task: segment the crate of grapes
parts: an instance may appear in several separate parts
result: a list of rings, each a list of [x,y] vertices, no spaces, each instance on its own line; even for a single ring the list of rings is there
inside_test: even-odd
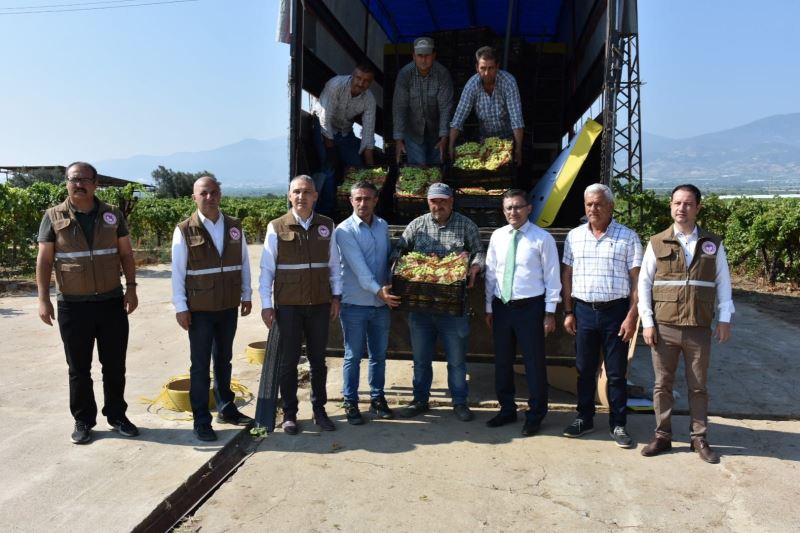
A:
[[[398,309],[406,311],[419,311],[456,316],[463,316],[466,312],[466,278],[468,259],[465,255],[453,253],[443,257],[412,252],[401,257],[395,266],[392,281],[392,293],[400,297],[401,303]]]
[[[395,193],[395,212],[398,218],[407,222],[429,211],[426,198],[427,190],[431,183],[442,181],[441,170],[437,167],[427,167],[405,166],[398,170],[398,178]]]
[[[464,187],[456,190],[455,203],[455,209],[459,210],[467,208],[478,208],[494,210],[498,211],[502,210],[502,196],[507,189],[488,189],[481,187]]]
[[[337,208],[340,213],[348,213],[352,210],[349,198],[352,185],[361,181],[366,181],[374,184],[378,190],[379,194],[388,176],[388,169],[380,167],[371,167],[369,168],[352,168],[347,171],[340,186],[337,188]]]
[[[516,176],[516,167],[513,161],[513,141],[490,136],[481,144],[473,142],[467,142],[456,147],[455,160],[450,170],[449,181],[456,187],[485,187],[495,189],[506,189],[513,186]]]

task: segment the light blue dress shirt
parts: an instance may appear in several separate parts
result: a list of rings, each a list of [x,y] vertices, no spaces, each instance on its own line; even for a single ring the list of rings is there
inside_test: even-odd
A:
[[[378,307],[386,304],[376,295],[380,288],[389,283],[390,276],[388,260],[390,251],[388,224],[380,217],[373,215],[372,225],[369,225],[354,213],[335,229],[336,241],[340,250],[342,269],[342,302],[347,304]]]

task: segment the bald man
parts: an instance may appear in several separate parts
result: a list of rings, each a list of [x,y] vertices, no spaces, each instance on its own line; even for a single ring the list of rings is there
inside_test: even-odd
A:
[[[208,404],[209,374],[212,358],[214,371],[214,391],[218,415],[217,422],[245,426],[252,422],[251,418],[241,413],[234,404],[235,397],[230,388],[231,373],[232,346],[237,326],[237,311],[240,307],[241,316],[247,316],[252,309],[250,274],[246,240],[239,220],[223,214],[220,210],[221,191],[219,182],[213,176],[203,176],[194,183],[192,198],[198,209],[189,217],[178,225],[174,232],[172,246],[172,276],[173,300],[178,324],[189,333],[191,365],[190,374],[190,399],[194,420],[194,434],[200,441],[213,441],[218,438],[211,425],[211,416]]]

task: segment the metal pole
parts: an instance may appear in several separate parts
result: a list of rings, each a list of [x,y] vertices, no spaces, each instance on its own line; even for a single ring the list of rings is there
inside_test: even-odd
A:
[[[295,0],[292,4],[292,32],[290,48],[290,63],[288,79],[288,87],[290,102],[289,133],[289,174],[287,184],[298,172],[298,155],[300,144],[299,139],[301,132],[301,115],[303,48],[303,19],[304,11],[303,0]]]
[[[506,69],[508,69],[508,59],[510,47],[510,40],[512,24],[514,5],[514,0],[509,0],[508,3],[507,21],[506,28],[504,46],[503,59],[502,66]]]

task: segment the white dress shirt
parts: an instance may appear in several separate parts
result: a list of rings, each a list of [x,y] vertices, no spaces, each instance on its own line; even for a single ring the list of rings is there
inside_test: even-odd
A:
[[[544,294],[545,312],[554,312],[560,299],[561,290],[560,269],[558,253],[554,238],[546,231],[528,221],[519,230],[521,234],[518,238],[511,300],[516,300],[534,297]],[[508,248],[513,236],[511,224],[494,231],[490,239],[486,257],[485,284],[486,312],[492,313],[491,303],[494,297],[500,298]]]
[[[276,267],[276,260],[278,251],[277,236],[273,224],[269,223],[266,235],[260,263],[259,292],[263,309],[273,309],[273,284]],[[342,295],[341,264],[339,250],[336,241],[336,232],[331,231],[328,267],[329,265],[331,291],[333,295]],[[313,211],[308,219],[304,220],[292,209],[292,214],[299,225],[308,231],[314,216]]]
[[[638,309],[642,324],[645,328],[654,326],[652,298],[652,290],[656,269],[656,257],[649,242],[643,258],[638,284]],[[721,242],[716,254],[716,275],[715,282],[716,286],[718,317],[718,322],[730,322],[731,316],[735,311],[732,299],[732,287],[725,249]],[[698,238],[697,225],[689,235],[679,232],[673,225],[674,233],[684,252],[687,268],[693,259]]]
[[[374,147],[374,134],[376,111],[376,103],[373,94],[368,90],[356,96],[352,96],[351,89],[352,75],[340,75],[332,78],[327,82],[319,98],[312,107],[312,113],[318,117],[323,136],[329,139],[333,139],[335,134],[347,135],[351,133],[354,121],[360,114],[362,126],[359,154]]]
[[[186,295],[185,282],[188,260],[188,249],[182,233],[177,226],[173,232],[172,249],[172,271],[171,275],[172,287],[172,301],[177,313],[189,310]],[[211,237],[214,245],[221,257],[223,253],[225,230],[222,212],[215,223],[198,211],[198,216],[201,222]],[[241,301],[251,301],[252,291],[248,252],[244,231],[243,230],[241,236],[242,242]]]

